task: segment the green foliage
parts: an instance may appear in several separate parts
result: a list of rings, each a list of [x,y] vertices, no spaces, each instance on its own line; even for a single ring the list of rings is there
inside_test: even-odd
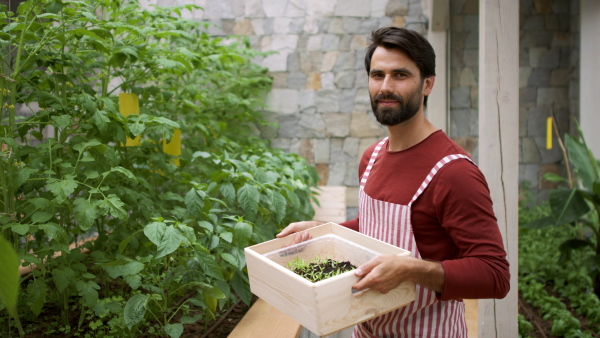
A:
[[[329,258],[322,258],[318,256],[313,259],[314,260],[308,261],[296,257],[287,264],[288,269],[314,283],[323,280],[333,277],[348,271],[354,270],[356,267],[348,262],[341,262],[333,260]]]
[[[23,280],[17,309],[29,323],[51,306],[60,310],[62,322],[48,328],[48,333],[99,336],[134,336],[139,331],[174,337],[181,335],[183,325],[214,317],[219,310],[240,299],[249,304],[251,297],[245,267],[244,247],[273,238],[275,233],[289,222],[313,217],[311,188],[319,181],[315,169],[298,156],[273,149],[253,131],[266,124],[261,116],[262,98],[272,83],[265,70],[250,62],[258,53],[250,49],[247,41],[241,38],[215,39],[206,33],[207,24],[184,19],[181,11],[202,10],[192,5],[170,8],[143,9],[136,1],[87,1],[27,0],[13,13],[2,7],[0,26],[0,227],[24,265],[40,266]],[[121,115],[117,93],[135,93],[139,99],[139,115]],[[163,151],[162,144],[171,140],[177,128],[181,131],[182,154],[176,159]],[[71,312],[81,313],[76,328],[68,322]],[[97,239],[69,247],[71,243],[96,235]],[[126,146],[128,138],[139,137],[139,146]],[[0,336],[14,329],[1,326]]]
[[[600,301],[593,291],[593,283],[588,270],[588,262],[596,254],[589,248],[572,252],[572,257],[569,261],[561,260],[560,245],[567,239],[577,236],[580,232],[578,228],[567,225],[556,226],[534,229],[521,226],[519,236],[519,291],[524,300],[533,305],[538,309],[543,318],[552,321],[552,334],[557,336],[580,337],[591,337],[590,329],[593,333],[600,329]],[[527,224],[551,214],[551,207],[547,204],[532,206],[527,194],[519,203],[519,225]],[[589,330],[584,330],[578,320],[572,313],[587,318]],[[520,321],[519,326],[525,337],[527,334],[527,325]]]
[[[12,314],[14,314],[17,301],[18,288],[19,284],[18,262],[16,254],[9,242],[2,237],[0,237],[0,298],[1,302],[8,310]]]
[[[573,251],[587,248],[591,248],[596,254],[589,258],[587,270],[594,281],[594,292],[600,297],[600,171],[598,161],[593,155],[586,143],[580,129],[578,139],[569,135],[565,135],[565,144],[569,159],[577,175],[577,181],[568,182],[569,188],[560,187],[550,191],[548,201],[551,211],[550,215],[528,223],[522,226],[532,229],[546,227],[550,225],[558,226],[569,224],[581,229],[576,235],[563,241],[558,247],[561,253],[561,260],[572,261]],[[568,181],[556,175],[552,174],[545,177],[549,180],[556,181],[560,180]]]

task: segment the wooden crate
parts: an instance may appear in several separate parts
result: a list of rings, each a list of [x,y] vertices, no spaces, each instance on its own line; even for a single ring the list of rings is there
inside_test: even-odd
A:
[[[406,257],[410,252],[333,223],[328,223],[305,231],[312,234],[313,240],[282,249],[283,246],[290,243],[294,236],[276,239],[245,248],[251,291],[271,305],[292,318],[317,335],[325,336],[393,310],[407,305],[415,299],[415,283],[405,282],[386,294],[382,294],[374,290],[368,290],[354,294],[351,287],[360,279],[351,271],[319,282],[313,283],[287,269],[287,263],[297,257],[310,260],[316,255],[322,258],[329,258],[341,261],[349,261],[357,267],[378,254],[394,254]]]

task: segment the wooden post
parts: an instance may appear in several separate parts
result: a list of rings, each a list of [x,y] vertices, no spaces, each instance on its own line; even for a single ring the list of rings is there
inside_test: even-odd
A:
[[[581,12],[580,73],[580,115],[579,122],[588,146],[592,151],[597,159],[600,157],[600,134],[596,131],[600,123],[600,114],[598,114],[598,108],[600,105],[600,97],[598,94],[598,88],[600,88],[600,65],[598,62],[598,56],[600,52],[600,2],[596,0],[581,0],[580,7]]]
[[[446,131],[447,129],[448,103],[448,92],[447,59],[448,38],[449,20],[449,0],[422,0],[422,4],[429,20],[427,38],[434,49],[436,54],[436,78],[434,88],[428,99],[428,106],[426,110],[426,115],[429,121],[436,127]]]
[[[518,69],[519,65],[519,0],[480,0],[479,39],[479,153],[480,167],[487,179],[494,205],[494,209],[503,238],[511,273],[511,289],[506,298],[501,300],[479,300],[479,337],[518,337],[517,317],[518,311],[518,203],[519,91]]]

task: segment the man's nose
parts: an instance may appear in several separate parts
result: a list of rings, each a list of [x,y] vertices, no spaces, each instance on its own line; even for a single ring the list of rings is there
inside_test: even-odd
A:
[[[392,82],[389,76],[385,76],[384,81],[383,79],[382,85],[380,89],[380,92],[383,94],[388,94],[393,92]]]

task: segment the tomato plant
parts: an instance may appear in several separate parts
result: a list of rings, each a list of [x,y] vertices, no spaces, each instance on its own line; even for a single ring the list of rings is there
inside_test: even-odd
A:
[[[182,18],[182,11],[200,9],[196,6],[144,9],[135,1],[93,1],[27,0],[14,13],[0,10],[0,188],[0,224],[3,236],[14,247],[22,266],[34,268],[21,281],[17,310],[0,333],[32,331],[32,325],[50,308],[59,309],[61,320],[45,329],[50,333],[102,336],[134,336],[140,332],[179,337],[184,325],[214,317],[218,310],[240,299],[248,303],[250,298],[243,247],[272,238],[275,232],[288,222],[312,217],[312,190],[318,180],[315,169],[299,156],[274,149],[255,132],[260,125],[267,125],[261,114],[263,94],[270,89],[271,80],[264,69],[250,62],[257,54],[243,38],[217,39],[206,34],[207,24]],[[119,98],[122,93],[138,99],[139,113],[125,114]],[[181,145],[180,153],[175,155],[164,149],[177,138]],[[75,312],[80,319],[74,323],[70,320]]]

